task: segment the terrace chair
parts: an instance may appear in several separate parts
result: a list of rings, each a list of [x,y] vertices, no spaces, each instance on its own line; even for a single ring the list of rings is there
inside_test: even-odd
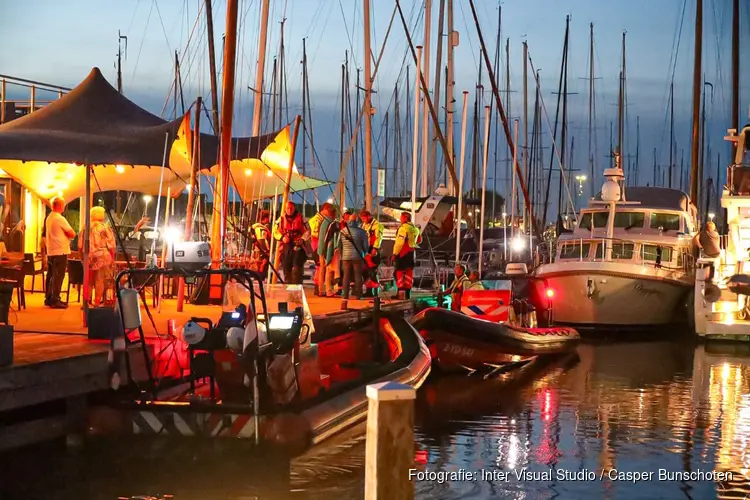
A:
[[[84,276],[83,264],[81,260],[75,260],[69,259],[67,263],[68,283],[66,293],[66,304],[69,304],[69,299],[71,286],[76,287],[78,293],[77,296],[77,302],[81,303],[81,289],[83,284]]]
[[[24,253],[22,264],[22,268],[24,276],[32,276],[31,288],[30,292],[35,294],[35,280],[36,276],[41,274],[42,278],[41,282],[42,286],[41,292],[46,293],[46,282],[45,278],[46,268],[42,260],[36,261],[34,253]]]
[[[24,275],[23,270],[19,267],[0,267],[0,283],[6,283],[11,285],[17,290],[18,304],[19,309],[26,309],[24,283]]]

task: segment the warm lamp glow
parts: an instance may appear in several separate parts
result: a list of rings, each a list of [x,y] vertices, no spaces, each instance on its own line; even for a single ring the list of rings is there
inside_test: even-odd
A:
[[[117,173],[121,174],[125,172],[125,167],[122,165],[116,165],[115,169]]]
[[[273,176],[273,172],[269,169],[267,172],[267,176],[269,177]]]
[[[248,168],[246,168],[245,171],[245,176],[249,176],[252,175],[252,169]]]
[[[150,195],[143,195],[142,200],[147,204],[152,201],[152,196]]]

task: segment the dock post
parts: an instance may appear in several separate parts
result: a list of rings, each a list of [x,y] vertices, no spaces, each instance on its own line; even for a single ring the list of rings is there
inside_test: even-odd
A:
[[[409,470],[414,467],[414,402],[417,393],[414,387],[394,382],[387,382],[367,386],[368,409],[366,443],[365,500],[412,500],[414,496],[414,488],[409,478]]]

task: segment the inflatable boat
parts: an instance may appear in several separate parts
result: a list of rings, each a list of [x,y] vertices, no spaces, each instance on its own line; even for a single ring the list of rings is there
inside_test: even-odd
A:
[[[512,363],[522,363],[539,354],[560,354],[572,349],[580,338],[576,330],[569,328],[526,328],[505,323],[499,323],[440,308],[429,308],[417,314],[412,320],[412,324],[425,339],[429,347],[434,363],[444,371],[477,370],[496,370],[504,365]]]
[[[363,421],[367,411],[366,385],[384,382],[397,382],[419,388],[430,372],[431,360],[426,344],[411,324],[403,317],[381,314],[372,319],[335,330],[314,331],[310,314],[298,306],[290,311],[286,302],[279,303],[279,313],[268,313],[265,298],[267,287],[255,272],[242,269],[200,271],[197,275],[223,274],[235,291],[225,291],[225,310],[215,324],[204,318],[190,318],[175,341],[183,344],[188,354],[181,392],[157,390],[164,382],[151,380],[147,391],[136,399],[121,398],[115,405],[124,431],[135,434],[243,438],[290,449],[297,453]],[[130,330],[142,331],[139,316],[132,308],[140,309],[139,297],[117,287],[125,335]],[[285,288],[284,295],[304,294],[300,286],[272,285]],[[236,293],[237,289],[246,291],[245,295]],[[226,297],[232,297],[229,309]],[[148,349],[143,349],[148,362]],[[149,270],[151,274],[165,271]]]

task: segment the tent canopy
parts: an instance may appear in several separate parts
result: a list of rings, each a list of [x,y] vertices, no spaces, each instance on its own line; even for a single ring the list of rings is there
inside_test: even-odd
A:
[[[106,81],[98,68],[94,68],[83,82],[63,97],[35,112],[0,126],[0,169],[45,200],[61,195],[71,200],[85,194],[85,171],[80,165],[93,165],[94,191],[122,190],[158,194],[165,154],[168,170],[164,171],[164,194],[168,185],[175,194],[181,192],[189,181],[191,168],[188,142],[192,136],[188,116],[169,122],[143,109],[122,95]],[[239,170],[235,163],[259,162],[266,150],[273,144],[269,159],[272,170],[288,168],[288,129],[252,138],[234,138],[232,146],[232,171]],[[211,169],[217,162],[219,138],[209,134],[201,134],[201,169]],[[307,189],[325,184],[318,181],[301,181],[295,173],[292,190]],[[246,166],[241,167],[243,177]]]

